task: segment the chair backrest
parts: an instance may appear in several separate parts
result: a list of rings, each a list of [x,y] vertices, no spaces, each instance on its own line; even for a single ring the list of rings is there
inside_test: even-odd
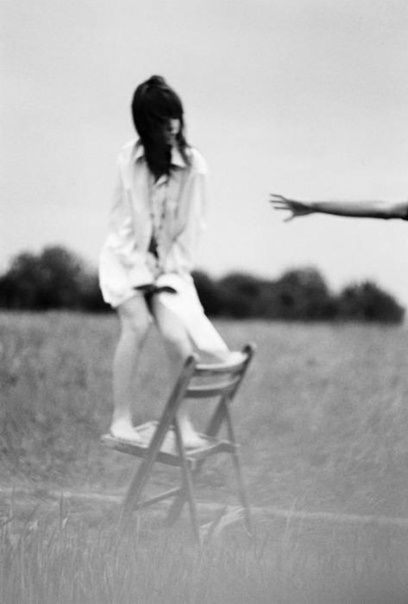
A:
[[[229,363],[205,364],[198,363],[194,355],[188,357],[159,420],[157,433],[152,441],[151,446],[160,441],[173,420],[175,414],[184,399],[212,399],[219,396],[218,407],[228,400],[233,399],[244,376],[255,350],[255,345],[247,344],[240,353],[232,353]],[[220,413],[215,412],[214,417],[209,421],[208,434],[212,431],[221,417]],[[197,379],[203,379],[204,383],[193,383]]]
[[[221,396],[233,395],[238,387],[246,371],[248,365],[255,351],[255,345],[249,344],[240,352],[232,353],[229,361],[225,363],[207,364],[195,363],[194,369],[190,380],[184,392],[183,398],[197,399]],[[195,378],[199,379],[203,378],[204,383],[191,383]]]

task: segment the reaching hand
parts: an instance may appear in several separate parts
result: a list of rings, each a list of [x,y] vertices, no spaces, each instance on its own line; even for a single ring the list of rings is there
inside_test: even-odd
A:
[[[313,208],[309,206],[306,202],[299,201],[294,199],[287,198],[281,195],[277,194],[270,194],[270,202],[276,210],[285,210],[291,212],[289,216],[284,219],[285,222],[289,221],[297,217],[304,216],[310,214],[314,212]]]

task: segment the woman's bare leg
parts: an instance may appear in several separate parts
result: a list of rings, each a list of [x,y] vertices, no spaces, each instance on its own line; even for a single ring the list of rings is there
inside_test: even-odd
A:
[[[160,302],[160,296],[156,296],[153,301],[154,314],[158,329],[163,337],[166,350],[170,362],[171,378],[175,383],[188,356],[192,354],[193,348],[186,330],[178,317],[170,310],[165,305]],[[183,404],[178,413],[178,418],[183,438],[184,444],[188,447],[198,447],[204,444],[203,440],[199,435],[192,424],[188,410],[187,404]]]
[[[133,387],[133,377],[148,333],[151,320],[143,295],[137,295],[117,307],[121,326],[121,333],[114,357],[113,368],[113,388],[114,408],[110,431],[113,436],[134,441],[141,441],[132,424],[132,414],[131,407],[134,396]]]

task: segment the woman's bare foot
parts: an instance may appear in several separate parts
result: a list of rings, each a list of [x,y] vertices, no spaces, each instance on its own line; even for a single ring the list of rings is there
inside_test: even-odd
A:
[[[121,418],[119,419],[115,419],[113,420],[109,431],[112,436],[116,438],[132,442],[132,443],[140,445],[143,441],[140,435],[135,428],[128,419]]]
[[[224,351],[220,351],[214,352],[209,353],[200,351],[200,362],[204,364],[216,364],[220,363],[227,364],[232,364],[240,362],[245,358],[242,352],[238,351],[232,351],[228,350]]]
[[[185,417],[180,417],[179,420],[180,430],[184,445],[187,448],[201,448],[207,445],[207,442],[195,429],[189,418]]]

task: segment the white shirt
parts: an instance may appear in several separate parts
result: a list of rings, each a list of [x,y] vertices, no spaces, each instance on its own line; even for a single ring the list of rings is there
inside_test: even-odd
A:
[[[145,159],[143,146],[135,140],[122,147],[118,159],[118,173],[109,220],[108,234],[100,255],[99,271],[100,285],[104,300],[115,307],[134,295],[134,287],[154,283],[173,286],[178,290],[187,288],[195,296],[195,291],[190,273],[193,268],[196,250],[200,235],[205,226],[204,218],[206,206],[206,180],[207,168],[204,159],[195,148],[187,148],[190,164],[186,164],[179,151],[173,148],[171,158],[172,169],[169,176],[162,176],[154,183]],[[158,242],[159,264],[148,251],[154,227]]]

